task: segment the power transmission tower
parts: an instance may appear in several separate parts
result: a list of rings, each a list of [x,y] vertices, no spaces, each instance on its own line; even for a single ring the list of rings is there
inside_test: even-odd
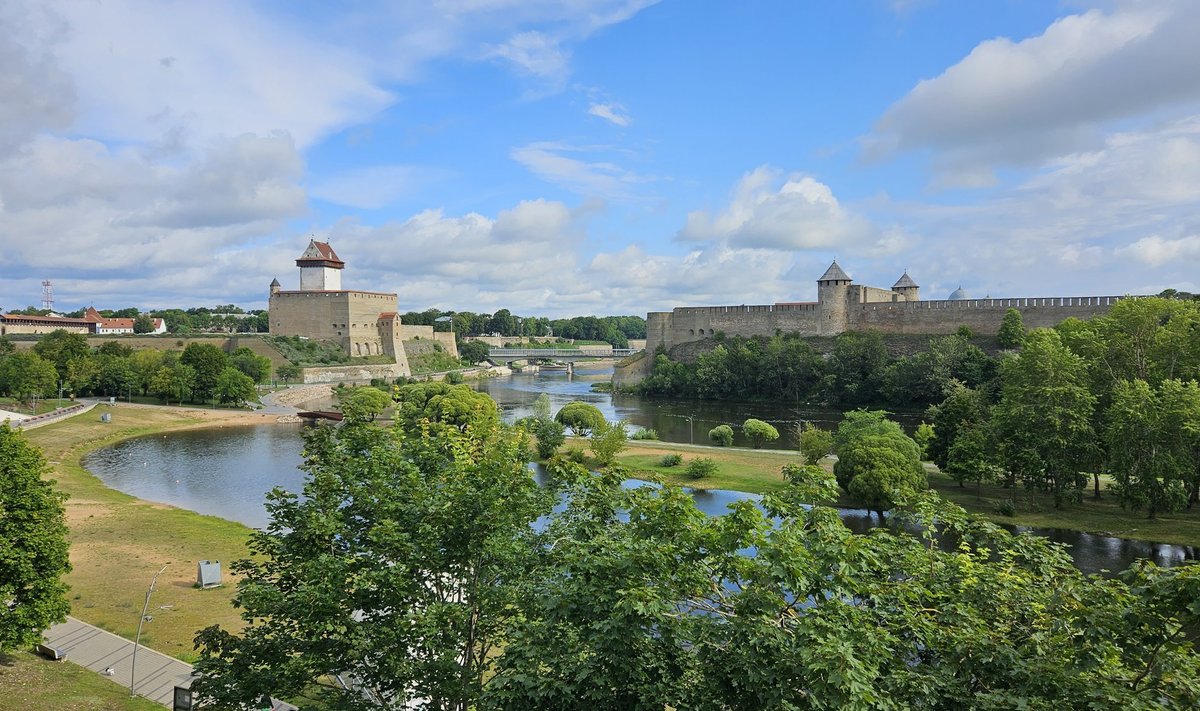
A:
[[[48,279],[42,281],[42,307],[43,309],[52,311],[54,302],[52,282]]]

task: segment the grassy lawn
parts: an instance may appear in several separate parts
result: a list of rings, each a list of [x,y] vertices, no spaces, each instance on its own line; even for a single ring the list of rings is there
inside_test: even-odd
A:
[[[171,430],[274,421],[266,416],[221,412],[119,406],[111,410],[112,423],[101,423],[95,410],[27,433],[28,439],[43,450],[60,488],[70,496],[66,504],[73,570],[67,577],[74,616],[120,635],[133,638],[148,584],[161,565],[169,563],[151,600],[150,614],[155,618],[143,627],[142,642],[153,648],[186,661],[195,660],[192,642],[196,630],[217,622],[228,628],[241,628],[241,621],[230,604],[234,591],[228,572],[228,563],[247,554],[245,544],[249,529],[241,524],[164,505],[143,501],[108,488],[82,467],[79,459],[89,451],[131,437]],[[193,587],[198,559],[220,560],[224,565],[226,586],[203,591]]]
[[[636,478],[672,483],[699,489],[726,489],[759,494],[782,488],[786,484],[780,472],[784,464],[801,462],[795,453],[776,450],[757,450],[711,447],[684,447],[675,444],[644,440],[630,442],[626,451],[617,457],[618,463],[628,468]],[[687,478],[685,470],[689,462],[698,457],[706,457],[717,462],[720,471],[715,475],[698,479]],[[683,457],[682,463],[673,467],[661,466],[659,462],[665,454],[678,453]],[[577,442],[576,447],[584,446]]]
[[[57,662],[46,660],[27,652],[15,652],[7,655],[0,655],[0,710],[19,709],[35,710],[50,709],[58,711],[161,711],[164,706],[140,697],[131,699],[127,688],[107,678],[69,661]]]
[[[32,415],[44,414],[63,407],[68,407],[74,404],[74,401],[65,398],[61,399],[53,398],[36,400],[36,406],[31,408],[30,403],[19,403],[13,398],[0,398],[0,409],[21,414]]]

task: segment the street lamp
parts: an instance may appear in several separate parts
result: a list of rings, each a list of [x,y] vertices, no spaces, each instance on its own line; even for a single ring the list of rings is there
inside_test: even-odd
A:
[[[677,415],[673,414],[668,416],[670,416],[688,420],[689,424],[689,443],[694,445],[694,420],[695,416],[694,414],[684,415]]]
[[[169,564],[163,565],[158,572],[154,575],[147,591],[136,634],[131,664],[130,698],[135,697],[136,671],[136,663],[137,653],[140,642],[140,635],[146,616],[151,595],[153,593],[157,579]]]

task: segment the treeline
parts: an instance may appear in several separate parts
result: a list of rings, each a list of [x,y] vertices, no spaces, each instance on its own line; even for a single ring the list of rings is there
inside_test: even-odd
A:
[[[200,332],[245,333],[265,333],[269,331],[269,316],[266,310],[245,310],[232,304],[210,307],[197,307],[186,309],[160,309],[143,312],[135,307],[119,309],[97,309],[98,313],[105,318],[134,318],[134,332],[140,334],[151,333],[153,329],[153,318],[162,318],[169,333],[181,335]],[[51,311],[30,306],[10,313],[24,315],[47,316]],[[61,314],[69,318],[84,318],[86,307]]]
[[[1080,498],[1090,478],[1097,497],[1102,475],[1112,476],[1112,489],[1124,507],[1145,511],[1152,517],[1200,502],[1200,322],[1200,302],[1159,298],[1122,299],[1106,315],[1085,321],[1070,319],[1053,329],[1038,329],[1024,336],[1019,351],[1001,359],[994,383],[977,386],[955,382],[948,388],[944,399],[927,413],[935,429],[928,453],[932,460],[961,483],[999,482],[1011,487],[1020,485],[1054,494],[1056,506]]]
[[[525,317],[513,314],[507,309],[501,309],[492,314],[448,311],[431,309],[421,312],[409,312],[401,315],[402,324],[430,325],[440,330],[449,330],[452,322],[454,332],[460,336],[475,336],[496,334],[513,337],[550,338],[602,341],[607,342],[618,348],[628,348],[628,339],[644,339],[646,332],[645,318],[635,316],[583,316],[566,319],[551,319],[544,317]],[[450,317],[451,322],[437,320]]]
[[[846,332],[837,337],[828,358],[815,350],[805,339],[790,333],[766,338],[722,338],[715,348],[699,356],[692,364],[673,360],[663,352],[656,353],[652,373],[632,390],[646,396],[692,397],[721,400],[741,400],[752,399],[793,402],[821,402],[842,406],[880,404],[901,407],[926,406],[940,401],[951,382],[961,382],[973,387],[984,386],[994,378],[998,361],[970,342],[968,332],[930,339],[927,349],[909,357],[891,358],[880,332]]]
[[[59,330],[45,336],[30,350],[17,350],[10,341],[0,338],[0,394],[25,402],[58,394],[125,397],[153,395],[164,401],[238,404],[256,399],[256,384],[267,380],[271,374],[271,360],[243,347],[228,353],[212,344],[192,343],[181,351],[135,350],[117,341],[108,341],[92,349],[84,335]],[[289,375],[284,366],[280,368],[279,376]]]

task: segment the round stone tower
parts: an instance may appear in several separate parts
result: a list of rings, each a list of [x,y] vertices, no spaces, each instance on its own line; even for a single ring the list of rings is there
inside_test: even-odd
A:
[[[919,286],[909,275],[906,270],[892,287],[892,291],[900,294],[905,301],[919,301]]]
[[[835,260],[818,280],[818,308],[820,323],[819,332],[823,335],[836,335],[848,330],[849,293],[852,281]]]

